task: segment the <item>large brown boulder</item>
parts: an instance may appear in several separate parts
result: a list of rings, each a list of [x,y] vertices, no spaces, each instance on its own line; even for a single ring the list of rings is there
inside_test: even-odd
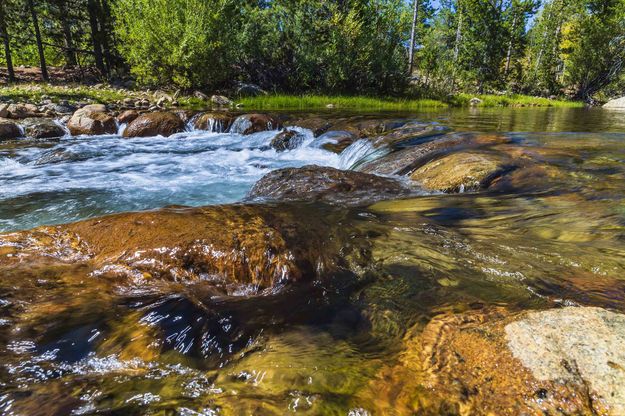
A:
[[[364,173],[311,165],[300,168],[288,168],[276,170],[266,175],[256,183],[248,195],[249,199],[258,199],[286,201],[322,201],[335,204],[350,205],[368,204],[380,200],[398,198],[411,192],[398,181]]]
[[[124,137],[132,138],[133,137],[143,137],[162,136],[167,137],[185,130],[185,123],[177,116],[170,112],[153,112],[151,113],[146,113],[141,115],[129,124],[124,132]]]
[[[24,126],[25,136],[37,139],[46,138],[55,138],[64,136],[66,134],[65,130],[54,121],[55,120],[40,118],[29,118],[23,120],[22,125]]]
[[[281,121],[275,117],[265,114],[246,114],[235,119],[230,128],[231,133],[246,135],[264,131],[281,129],[282,125]]]
[[[12,121],[4,118],[0,118],[0,140],[9,140],[17,138],[22,136],[22,133],[19,127]]]
[[[67,123],[67,127],[72,135],[76,136],[81,135],[94,135],[115,134],[117,131],[117,125],[113,117],[106,113],[106,106],[99,104],[92,105],[88,105],[76,111]]]
[[[38,228],[34,230],[0,235],[0,274],[18,264],[29,270],[37,264],[55,262],[78,267],[90,276],[124,282],[129,279],[137,283],[154,279],[179,282],[210,281],[227,292],[241,285],[251,285],[259,290],[280,284],[321,278],[318,267],[326,271],[342,269],[346,265],[349,251],[342,250],[342,245],[349,239],[342,229],[330,225],[342,220],[345,214],[342,210],[326,211],[318,208],[306,210],[301,207],[274,207],[254,205],[232,205],[201,208],[175,208],[144,212],[119,214],[65,225]]]
[[[476,149],[501,144],[510,143],[510,139],[506,136],[490,134],[481,134],[464,133],[460,134],[451,134],[426,140],[420,143],[394,151],[371,161],[367,161],[359,164],[356,169],[364,172],[385,175],[408,175],[431,160],[454,151],[469,149]],[[381,146],[381,150],[386,149]]]
[[[230,127],[234,119],[233,116],[225,112],[209,112],[198,115],[193,122],[195,128],[199,130],[204,130],[221,133],[227,131]]]
[[[431,191],[454,192],[461,192],[480,189],[486,186],[494,179],[510,168],[510,161],[501,155],[493,153],[472,151],[474,152],[465,152],[453,153],[432,161],[418,169],[409,176],[412,180],[417,182],[426,189]]]

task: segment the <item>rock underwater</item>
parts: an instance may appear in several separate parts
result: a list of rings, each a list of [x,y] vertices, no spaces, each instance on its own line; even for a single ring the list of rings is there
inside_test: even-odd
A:
[[[344,213],[340,210],[311,209],[309,215],[302,215],[302,207],[292,206],[230,205],[201,208],[173,208],[147,212],[119,214],[60,226],[42,227],[29,231],[0,235],[0,268],[35,265],[42,262],[83,263],[91,269],[91,275],[103,278],[138,280],[162,279],[181,282],[203,280],[210,280],[223,287],[231,285],[253,285],[259,290],[274,288],[286,283],[321,278],[334,270],[338,272],[349,269],[350,256],[346,247],[358,245],[350,242],[346,231],[333,226]]]

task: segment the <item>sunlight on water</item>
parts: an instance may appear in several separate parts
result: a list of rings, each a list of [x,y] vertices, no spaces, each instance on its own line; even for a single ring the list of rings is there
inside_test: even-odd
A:
[[[293,128],[304,137],[299,148],[278,153],[270,147],[275,131],[244,135],[192,130],[168,138],[124,139],[115,135],[5,144],[0,147],[0,230],[11,231],[78,220],[110,213],[185,205],[210,207],[193,209],[180,207],[94,219],[85,222],[0,235],[0,413],[9,415],[104,414],[240,415],[327,414],[347,415],[412,414],[407,410],[428,403],[436,389],[418,366],[422,358],[444,369],[450,359],[444,349],[454,322],[444,317],[487,316],[492,311],[500,313],[578,305],[595,306],[625,313],[625,130],[574,132],[584,120],[556,125],[553,119],[576,119],[576,113],[541,114],[552,133],[537,129],[534,116],[504,114],[499,118],[467,114],[459,120],[460,130],[477,122],[489,132],[453,134],[426,140],[452,139],[464,146],[485,145],[480,151],[518,161],[518,166],[490,183],[489,190],[466,189],[465,193],[419,192],[367,206],[328,205],[316,202],[215,206],[242,200],[255,181],[274,169],[312,164],[349,169],[403,150],[358,139],[339,155],[325,150],[308,129]],[[415,342],[437,318],[442,324],[429,351],[415,350]],[[524,119],[516,128],[500,130],[512,117]]]
[[[127,139],[110,136],[66,138],[51,143],[36,143],[31,147],[21,147],[11,151],[10,157],[0,155],[0,180],[3,185],[0,197],[4,201],[0,210],[0,230],[6,231],[33,227],[38,225],[66,222],[92,216],[125,211],[151,209],[169,205],[182,205],[197,206],[235,202],[241,200],[256,181],[271,170],[286,167],[295,167],[311,164],[339,167],[339,156],[320,148],[309,131],[300,130],[306,137],[304,143],[295,150],[278,153],[269,146],[276,131],[262,132],[248,136],[200,131],[181,133],[168,138]]]

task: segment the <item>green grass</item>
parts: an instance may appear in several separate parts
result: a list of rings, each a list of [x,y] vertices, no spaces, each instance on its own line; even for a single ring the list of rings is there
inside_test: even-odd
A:
[[[362,96],[287,95],[272,95],[244,98],[238,101],[244,108],[259,110],[288,110],[325,109],[330,105],[334,108],[341,109],[394,111],[408,111],[445,108],[449,106],[456,107],[468,107],[472,98],[476,97],[483,101],[477,105],[483,107],[584,107],[582,102],[569,101],[519,95],[482,95],[458,94],[445,101],[429,99],[399,98],[377,98]],[[95,88],[77,84],[63,85],[27,84],[0,87],[0,98],[11,99],[17,102],[39,102],[46,98],[56,102],[60,100],[96,102],[105,104],[120,101],[126,98],[142,98],[149,95],[141,91],[122,90],[107,86]],[[202,110],[210,104],[191,96],[181,96],[178,100],[181,107]]]
[[[415,110],[427,108],[444,108],[448,105],[438,100],[424,99],[375,98],[359,96],[332,96],[304,95],[300,96],[290,95],[266,95],[256,97],[244,98],[238,101],[245,108],[262,110],[313,109],[318,109],[327,108],[330,104],[333,108],[346,109],[399,110]]]
[[[584,103],[578,101],[556,100],[551,100],[547,98],[522,95],[517,94],[507,95],[472,95],[463,93],[455,96],[450,100],[450,105],[457,107],[464,107],[469,106],[471,98],[479,98],[482,102],[477,105],[480,107],[550,107],[575,108],[584,107]]]
[[[17,102],[34,101],[38,102],[45,98],[55,101],[63,100],[74,101],[90,101],[104,104],[121,100],[132,95],[134,93],[124,90],[121,91],[110,87],[95,88],[77,84],[60,86],[55,85],[35,84],[17,84],[19,85],[6,86],[0,87],[0,97],[7,99],[11,99]]]
[[[299,109],[318,109],[325,108],[331,104],[334,108],[345,109],[399,110],[411,110],[443,108],[448,106],[459,107],[468,107],[472,98],[476,97],[483,101],[477,105],[482,107],[584,107],[582,102],[559,100],[552,100],[545,98],[520,95],[481,95],[459,94],[445,102],[429,99],[420,99],[374,98],[358,96],[328,96],[306,95],[301,96],[285,95],[270,95],[248,98],[244,98],[239,101],[245,108],[264,110]]]

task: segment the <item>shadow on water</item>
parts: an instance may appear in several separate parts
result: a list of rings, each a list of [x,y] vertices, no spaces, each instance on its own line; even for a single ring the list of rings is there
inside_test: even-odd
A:
[[[126,247],[106,253],[112,258],[60,261],[49,253],[33,261],[13,243],[0,244],[0,255],[9,262],[0,264],[0,413],[9,415],[124,414],[236,415],[241,414],[356,414],[379,398],[366,403],[360,394],[376,378],[394,394],[393,384],[381,375],[381,368],[391,368],[405,351],[407,339],[443,313],[498,308],[515,311],[587,304],[625,312],[625,164],[625,121],[614,113],[580,109],[452,109],[416,115],[421,120],[434,120],[460,131],[502,132],[503,139],[487,150],[524,162],[489,183],[490,190],[452,195],[432,192],[358,208],[309,204],[242,206],[225,212],[227,217],[210,217],[220,208],[194,211],[192,220],[186,208],[164,210],[154,229],[132,216],[134,223],[117,223],[119,236],[93,236],[94,246],[103,241],[154,241],[154,247]],[[133,167],[121,177],[141,189],[134,199],[122,200],[119,188],[44,190],[3,198],[0,222],[6,230],[14,230],[102,214],[111,198],[117,201],[113,211],[126,210],[139,200],[141,208],[159,207],[174,194],[171,202],[213,203],[225,194],[235,200],[266,170],[315,162],[338,165],[338,158],[313,148],[282,155],[254,146],[221,153],[211,141],[218,138],[197,136],[177,143],[196,150],[171,152],[171,158],[153,165],[177,145],[175,141],[157,143],[158,152],[151,154],[148,143],[125,143],[142,148],[151,157],[137,161],[130,150],[124,164],[107,159],[106,174]],[[126,275],[93,275],[96,260],[115,265],[122,259],[139,259],[148,266],[174,252],[155,230],[167,229],[174,240],[191,233],[213,218],[241,244],[276,242],[260,254],[271,268],[283,241],[293,253],[314,253],[313,259],[290,259],[306,272],[301,280],[260,291],[243,287],[234,295],[206,274],[193,281],[140,276],[139,284]],[[206,266],[201,250],[180,267]],[[161,175],[166,171],[183,184],[149,182]],[[431,136],[403,143],[399,148],[424,144],[439,137]],[[213,175],[197,176],[212,169],[215,176],[230,180],[215,186]],[[134,240],[137,228],[150,235]],[[480,137],[479,133],[462,133],[460,137]],[[25,170],[38,173],[39,167],[28,166]],[[49,215],[28,215],[50,209]],[[2,174],[13,175],[7,164]],[[188,222],[175,223],[178,214]],[[230,167],[219,171],[221,160]],[[392,114],[393,118],[415,116]]]

